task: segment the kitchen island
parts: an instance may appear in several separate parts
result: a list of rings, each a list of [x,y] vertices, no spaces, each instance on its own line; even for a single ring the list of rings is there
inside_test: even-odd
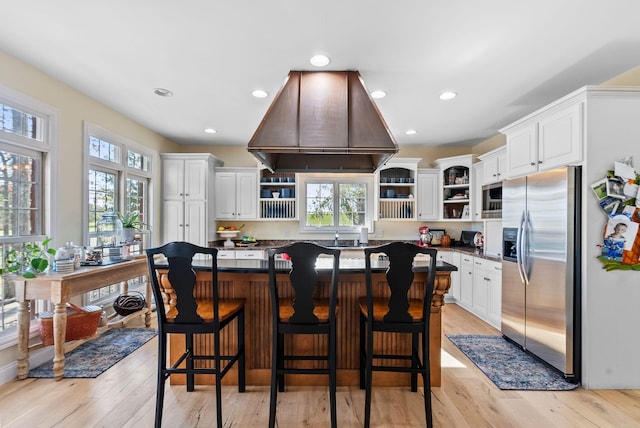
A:
[[[247,299],[245,332],[246,354],[246,377],[248,385],[269,385],[271,368],[271,345],[272,329],[267,260],[218,260],[218,280],[221,297]],[[359,385],[359,311],[357,303],[358,298],[366,294],[364,267],[364,259],[351,259],[341,258],[338,291],[339,310],[337,320],[337,377],[338,385]],[[450,272],[455,271],[456,267],[445,262],[438,262],[431,313],[430,337],[431,353],[431,374],[432,386],[441,386],[441,307],[444,303],[444,295],[450,287]],[[310,353],[326,346],[324,338],[310,335],[296,337],[285,344]],[[382,353],[386,349],[402,350],[409,354],[411,338],[407,335],[388,334],[384,342],[379,340]],[[405,373],[380,373],[374,375],[374,385],[399,386],[409,386],[409,375]],[[418,287],[412,287],[409,297],[419,297],[427,278],[428,263],[417,259],[414,265],[414,283]],[[384,275],[389,262],[382,260],[372,260],[374,291],[383,293],[386,288]],[[320,292],[327,296],[331,265],[331,258],[319,258],[317,268],[320,275]],[[326,376],[288,376],[287,383],[293,385],[324,385],[327,381]],[[279,276],[278,281],[284,288],[282,297],[290,296],[288,276],[289,261],[276,261]],[[208,272],[196,269],[196,295],[205,291],[210,285]],[[235,349],[236,326],[232,325],[223,335],[222,344],[223,348]],[[179,355],[184,346],[181,337],[170,337],[170,351],[172,360]],[[197,349],[212,353],[213,343],[210,337],[200,336],[195,339]],[[214,382],[213,375],[196,376],[196,384],[210,384]],[[170,286],[165,273],[161,271],[161,281],[169,293],[165,302],[170,302]],[[175,384],[184,384],[184,377],[172,376],[170,380]],[[225,383],[237,381],[235,374],[225,378]]]

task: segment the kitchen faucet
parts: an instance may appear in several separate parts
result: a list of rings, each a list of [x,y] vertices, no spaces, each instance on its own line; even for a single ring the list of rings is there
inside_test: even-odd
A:
[[[336,231],[335,236],[334,242],[334,246],[339,246],[339,235],[338,231]]]

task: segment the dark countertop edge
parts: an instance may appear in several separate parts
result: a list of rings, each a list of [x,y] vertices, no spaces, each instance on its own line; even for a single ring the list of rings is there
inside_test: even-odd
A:
[[[464,247],[458,246],[450,247],[434,246],[434,248],[440,252],[452,251],[477,257],[492,261],[501,262],[503,258],[478,253],[474,247]],[[270,248],[282,246],[292,242],[290,241],[265,241],[265,244],[261,243],[255,246],[249,247],[224,247],[221,245],[215,245],[219,242],[217,241],[209,243],[211,246],[220,250],[262,250],[264,251]],[[341,246],[340,249],[347,251],[361,250],[368,247],[372,247],[382,245],[392,241],[372,241],[366,246]],[[332,247],[332,244],[327,244],[317,241],[322,245]],[[221,244],[224,241],[220,241]]]
[[[220,260],[218,263],[218,272],[225,273],[268,273],[268,262],[265,260]],[[340,268],[340,274],[362,274],[366,271],[363,266],[345,266]],[[446,262],[438,261],[436,265],[436,271],[445,272],[453,272],[459,269],[455,266]],[[372,265],[372,272],[377,273],[383,273],[387,270],[387,266],[386,262],[374,262]],[[290,271],[290,266],[289,262],[283,261],[278,261],[276,267],[276,271],[280,273],[286,273]],[[428,263],[417,263],[413,268],[413,272],[428,272]],[[316,270],[321,273],[332,271],[331,268],[320,267]],[[197,266],[195,270],[200,270]],[[203,267],[202,270],[207,269]]]

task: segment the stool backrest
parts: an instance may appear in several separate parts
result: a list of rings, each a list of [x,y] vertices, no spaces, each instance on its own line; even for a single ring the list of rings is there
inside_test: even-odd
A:
[[[314,313],[314,303],[313,299],[319,284],[316,263],[318,258],[322,253],[333,256],[332,273],[329,294],[331,308],[335,310],[339,266],[340,250],[327,248],[311,242],[296,242],[289,245],[268,250],[271,299],[275,318],[279,312],[279,302],[280,295],[277,283],[275,256],[279,254],[287,254],[291,267],[288,273],[294,295],[294,313],[288,321],[292,324],[318,324],[318,319]]]
[[[365,248],[365,273],[368,302],[371,306],[368,310],[372,313],[373,290],[371,258],[372,254],[382,253],[387,256],[389,264],[386,274],[386,284],[389,289],[388,305],[389,310],[384,317],[384,322],[411,322],[412,318],[408,311],[409,305],[409,291],[414,279],[413,264],[416,254],[429,254],[429,268],[423,296],[424,303],[423,308],[423,318],[429,313],[434,289],[437,249],[422,247],[412,243],[400,242],[393,242],[381,246]]]
[[[218,322],[217,248],[202,247],[186,242],[171,242],[162,246],[146,250],[151,283],[155,299],[159,323],[168,323],[166,305],[178,310],[176,316],[171,318],[171,324],[201,324],[205,322],[197,313],[198,305],[194,296],[194,290],[196,286],[196,272],[193,266],[193,259],[197,256],[203,260],[197,264],[204,267],[211,280],[211,290],[204,293],[213,304],[214,325]]]

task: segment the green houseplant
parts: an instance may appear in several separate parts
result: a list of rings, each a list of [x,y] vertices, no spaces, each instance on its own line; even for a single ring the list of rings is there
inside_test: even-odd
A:
[[[124,236],[124,240],[127,242],[130,242],[134,240],[134,235],[136,230],[139,230],[145,226],[148,226],[140,220],[140,214],[136,211],[123,215],[119,212],[117,213],[118,217],[122,223]]]
[[[24,244],[22,248],[15,248],[7,251],[5,257],[5,267],[0,269],[0,274],[12,273],[17,274],[21,274],[25,278],[35,278],[37,274],[45,271],[49,265],[49,260],[48,255],[55,256],[56,250],[48,247],[49,244],[53,238],[47,238],[40,243],[30,243]]]

